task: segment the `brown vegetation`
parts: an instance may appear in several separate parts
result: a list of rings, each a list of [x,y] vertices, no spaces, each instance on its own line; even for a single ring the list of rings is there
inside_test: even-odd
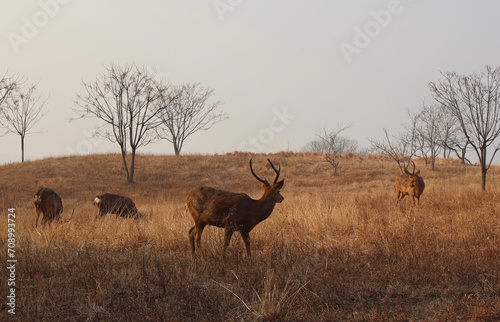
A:
[[[259,178],[255,173],[252,166],[252,160],[250,159],[250,169],[252,174],[258,181],[262,183],[262,190],[263,194],[261,198],[257,200],[253,199],[244,193],[235,193],[209,187],[199,187],[192,190],[188,195],[186,201],[186,205],[194,221],[194,225],[189,231],[189,237],[193,256],[195,253],[195,239],[196,241],[196,248],[200,249],[201,243],[201,238],[204,228],[208,225],[224,228],[224,242],[223,252],[224,256],[234,231],[239,231],[244,242],[248,257],[251,257],[250,238],[249,234],[255,226],[270,216],[274,208],[276,203],[281,203],[284,199],[280,192],[284,184],[284,180],[278,181],[280,170],[276,169],[272,162],[268,159],[269,163],[276,174],[274,181],[272,185],[266,180]]]
[[[393,197],[393,175],[397,168],[391,160],[376,156],[353,156],[343,160],[337,176],[332,177],[322,155],[283,153],[265,156],[238,153],[218,156],[138,156],[136,184],[127,184],[122,172],[120,155],[101,155],[49,159],[0,166],[0,209],[4,215],[8,208],[16,207],[16,255],[18,260],[16,274],[16,316],[7,314],[7,308],[1,303],[0,320],[35,321],[218,321],[405,321],[409,320],[446,321],[488,321],[500,319],[500,168],[493,166],[489,171],[490,183],[485,193],[479,188],[480,168],[438,159],[435,171],[426,171],[426,193],[419,208],[403,202],[396,208]],[[183,205],[188,192],[196,186],[207,185],[231,191],[246,191],[253,197],[261,195],[253,177],[248,175],[248,161],[252,156],[256,173],[265,173],[264,163],[267,156],[280,165],[287,184],[283,191],[287,200],[274,209],[274,214],[252,231],[252,258],[246,259],[242,241],[236,238],[228,248],[225,260],[220,259],[220,246],[224,238],[222,230],[207,226],[203,250],[205,261],[192,260],[187,231],[193,222]],[[76,214],[70,222],[32,229],[32,189],[48,185],[60,193],[66,207],[76,208]],[[105,190],[132,197],[140,206],[147,219],[138,221],[110,216],[95,220],[95,209],[89,200]],[[0,246],[4,255],[7,243],[5,216],[0,216]],[[1,286],[0,297],[6,301],[6,287]],[[95,169],[103,172],[95,176]],[[6,276],[0,283],[6,285]]]

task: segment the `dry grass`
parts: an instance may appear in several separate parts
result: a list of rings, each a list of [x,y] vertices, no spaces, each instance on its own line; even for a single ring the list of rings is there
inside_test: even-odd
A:
[[[434,173],[419,163],[426,186],[420,207],[412,208],[406,197],[400,206],[396,206],[393,185],[398,166],[383,158],[372,156],[350,156],[343,160],[337,176],[331,176],[332,171],[321,155],[284,153],[268,156],[280,164],[285,181],[284,202],[276,206],[274,213],[251,232],[253,257],[246,260],[243,242],[238,234],[233,238],[226,259],[222,260],[222,230],[208,227],[203,236],[203,259],[191,259],[187,232],[193,223],[183,204],[188,191],[197,185],[209,185],[229,190],[246,192],[254,198],[259,197],[260,187],[248,170],[249,153],[216,156],[138,156],[136,184],[127,185],[118,155],[100,155],[49,159],[0,167],[1,250],[4,255],[6,247],[6,208],[16,207],[17,254],[17,316],[8,315],[3,302],[0,320],[43,321],[328,321],[342,320],[365,321],[402,321],[415,320],[438,321],[488,321],[500,319],[500,219],[498,203],[500,196],[500,169],[494,168],[489,171],[487,192],[481,192],[479,170],[442,159]],[[65,208],[64,219],[75,209],[75,216],[71,222],[34,229],[31,196],[41,186],[51,187],[61,195]],[[138,221],[111,216],[95,220],[96,210],[92,204],[93,196],[104,192],[118,193],[132,198],[141,212],[149,215],[146,219]],[[254,168],[260,176],[272,179],[273,173],[262,155],[254,156]],[[1,297],[6,300],[5,279],[1,288]]]

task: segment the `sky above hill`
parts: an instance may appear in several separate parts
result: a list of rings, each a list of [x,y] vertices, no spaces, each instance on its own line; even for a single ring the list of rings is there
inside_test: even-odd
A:
[[[423,100],[432,101],[427,82],[440,80],[440,71],[454,71],[467,74],[483,71],[486,65],[499,66],[500,44],[498,40],[500,1],[373,1],[266,1],[220,0],[194,1],[40,0],[36,1],[10,1],[3,4],[0,13],[0,75],[23,75],[31,82],[38,83],[39,92],[49,97],[45,105],[46,114],[26,139],[26,156],[28,160],[74,154],[118,152],[118,148],[107,140],[92,138],[91,133],[100,122],[94,119],[71,121],[76,94],[83,92],[82,81],[94,81],[109,63],[142,65],[172,84],[195,82],[214,89],[214,99],[224,102],[221,108],[230,117],[208,131],[195,134],[185,144],[183,153],[221,153],[243,150],[259,152],[297,151],[314,138],[320,128],[337,129],[339,125],[354,124],[342,134],[358,141],[361,148],[369,146],[368,138],[383,139],[383,128],[396,135],[407,118],[407,111],[421,108]],[[0,163],[20,161],[19,136],[9,134],[0,138]],[[173,154],[170,142],[161,141],[141,148],[140,153]]]

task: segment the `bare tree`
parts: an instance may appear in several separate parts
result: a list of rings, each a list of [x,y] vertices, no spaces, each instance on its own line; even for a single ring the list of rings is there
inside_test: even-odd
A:
[[[450,109],[443,105],[439,105],[440,115],[439,123],[441,128],[441,146],[444,158],[449,158],[452,151],[456,156],[463,164],[467,163],[472,164],[470,160],[466,156],[468,152],[472,151],[468,142],[461,130],[459,122]]]
[[[304,152],[324,153],[328,151],[328,143],[323,140],[319,138],[316,139],[311,141],[307,143],[303,146],[301,150]]]
[[[48,98],[42,99],[42,94],[36,94],[36,84],[30,85],[24,91],[24,87],[16,86],[3,97],[4,106],[0,111],[0,124],[6,129],[7,133],[13,133],[19,135],[21,140],[21,162],[24,162],[25,158],[25,137],[34,126],[43,116],[42,110],[45,103]]]
[[[409,122],[403,124],[404,130],[406,131],[400,134],[400,138],[408,148],[411,152],[409,158],[414,156],[418,156],[423,157],[427,166],[428,160],[428,155],[430,151],[429,145],[427,143],[424,133],[421,129],[423,125],[422,122],[422,111],[412,112],[409,108],[407,112],[408,116]]]
[[[75,102],[77,106],[74,110],[79,116],[79,118],[90,117],[101,119],[105,123],[96,129],[95,134],[105,138],[119,145],[128,182],[134,182],[135,160],[137,149],[150,143],[156,139],[155,130],[162,122],[160,116],[162,109],[167,107],[174,99],[168,87],[155,80],[155,72],[150,72],[144,67],[140,68],[134,64],[121,66],[112,64],[95,81],[82,84],[85,90],[83,94],[78,94]],[[131,153],[130,166],[127,161],[127,149],[130,145]]]
[[[398,165],[402,173],[404,173],[404,168],[408,166],[412,158],[416,156],[417,150],[417,146],[415,143],[415,131],[407,132],[403,132],[396,136],[391,136],[386,129],[382,129],[384,130],[385,137],[383,141],[368,139],[372,146],[372,150],[378,153],[386,154],[392,158]]]
[[[460,133],[460,128],[457,120],[449,110],[444,105],[440,105],[437,107],[440,111],[440,119],[439,121],[441,129],[441,142],[443,154],[443,158],[449,158],[452,151],[456,152],[456,146],[465,140],[461,139]],[[462,158],[460,159],[463,161],[465,160]]]
[[[222,103],[218,101],[211,103],[207,102],[213,94],[214,90],[209,88],[204,88],[198,83],[190,83],[178,87],[176,91],[177,93],[176,98],[172,103],[168,100],[163,103],[161,118],[162,126],[157,129],[158,137],[165,139],[173,144],[175,155],[179,155],[188,137],[201,130],[207,130],[217,123],[228,118],[227,114],[223,112],[218,112],[217,109]]]
[[[431,170],[435,170],[435,161],[442,148],[442,136],[443,128],[441,124],[443,117],[442,109],[435,105],[429,105],[424,102],[422,108],[417,115],[416,127],[417,135],[421,140],[423,148],[422,151],[422,156],[427,158],[430,153]]]
[[[441,73],[444,79],[437,82],[430,82],[429,85],[434,98],[439,103],[447,107],[459,121],[460,127],[463,134],[476,153],[480,163],[482,176],[481,185],[483,192],[486,188],[486,175],[496,154],[500,149],[500,145],[495,143],[496,139],[500,136],[500,67],[496,67],[486,66],[486,72],[467,75],[460,75],[455,72],[449,72]],[[491,157],[488,157],[488,149],[491,145],[493,149]]]
[[[355,152],[357,148],[357,141],[348,138],[340,135],[340,133],[353,126],[352,124],[347,126],[343,126],[340,124],[337,130],[333,130],[329,132],[324,128],[320,129],[316,134],[323,143],[324,144],[318,145],[323,147],[325,155],[325,161],[331,164],[334,170],[334,175],[336,175],[338,167],[340,163],[340,158],[342,154],[351,152]]]

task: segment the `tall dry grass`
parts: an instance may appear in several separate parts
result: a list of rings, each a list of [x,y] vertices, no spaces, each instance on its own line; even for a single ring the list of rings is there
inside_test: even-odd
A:
[[[1,320],[36,321],[351,321],[412,320],[439,321],[487,321],[500,320],[500,219],[498,203],[500,195],[500,169],[492,168],[489,173],[487,192],[480,191],[480,169],[441,159],[434,173],[418,162],[427,186],[421,199],[421,206],[414,208],[406,198],[396,207],[393,181],[398,170],[396,165],[381,157],[367,156],[350,156],[342,160],[338,176],[332,176],[332,171],[321,155],[284,153],[267,156],[238,153],[214,156],[139,156],[137,162],[137,184],[127,185],[118,155],[100,155],[49,159],[0,167],[1,250],[4,255],[6,247],[6,208],[16,207],[17,257],[17,315],[11,316],[2,302]],[[188,191],[198,185],[209,185],[228,190],[245,192],[255,198],[260,197],[260,185],[249,172],[248,163],[250,157],[254,157],[254,167],[259,176],[272,179],[273,172],[265,161],[267,157],[280,164],[285,181],[284,202],[277,205],[271,217],[251,232],[253,257],[245,258],[244,244],[238,234],[234,236],[224,261],[221,256],[223,235],[220,229],[208,227],[203,236],[203,255],[194,261],[191,257],[187,232],[193,223],[183,204]],[[51,187],[63,197],[65,220],[74,208],[75,216],[70,222],[34,229],[31,196],[41,186]],[[109,216],[103,219],[94,219],[97,211],[92,204],[93,197],[104,191],[130,196],[146,218],[136,221]],[[5,277],[1,282],[1,298],[6,299]]]

